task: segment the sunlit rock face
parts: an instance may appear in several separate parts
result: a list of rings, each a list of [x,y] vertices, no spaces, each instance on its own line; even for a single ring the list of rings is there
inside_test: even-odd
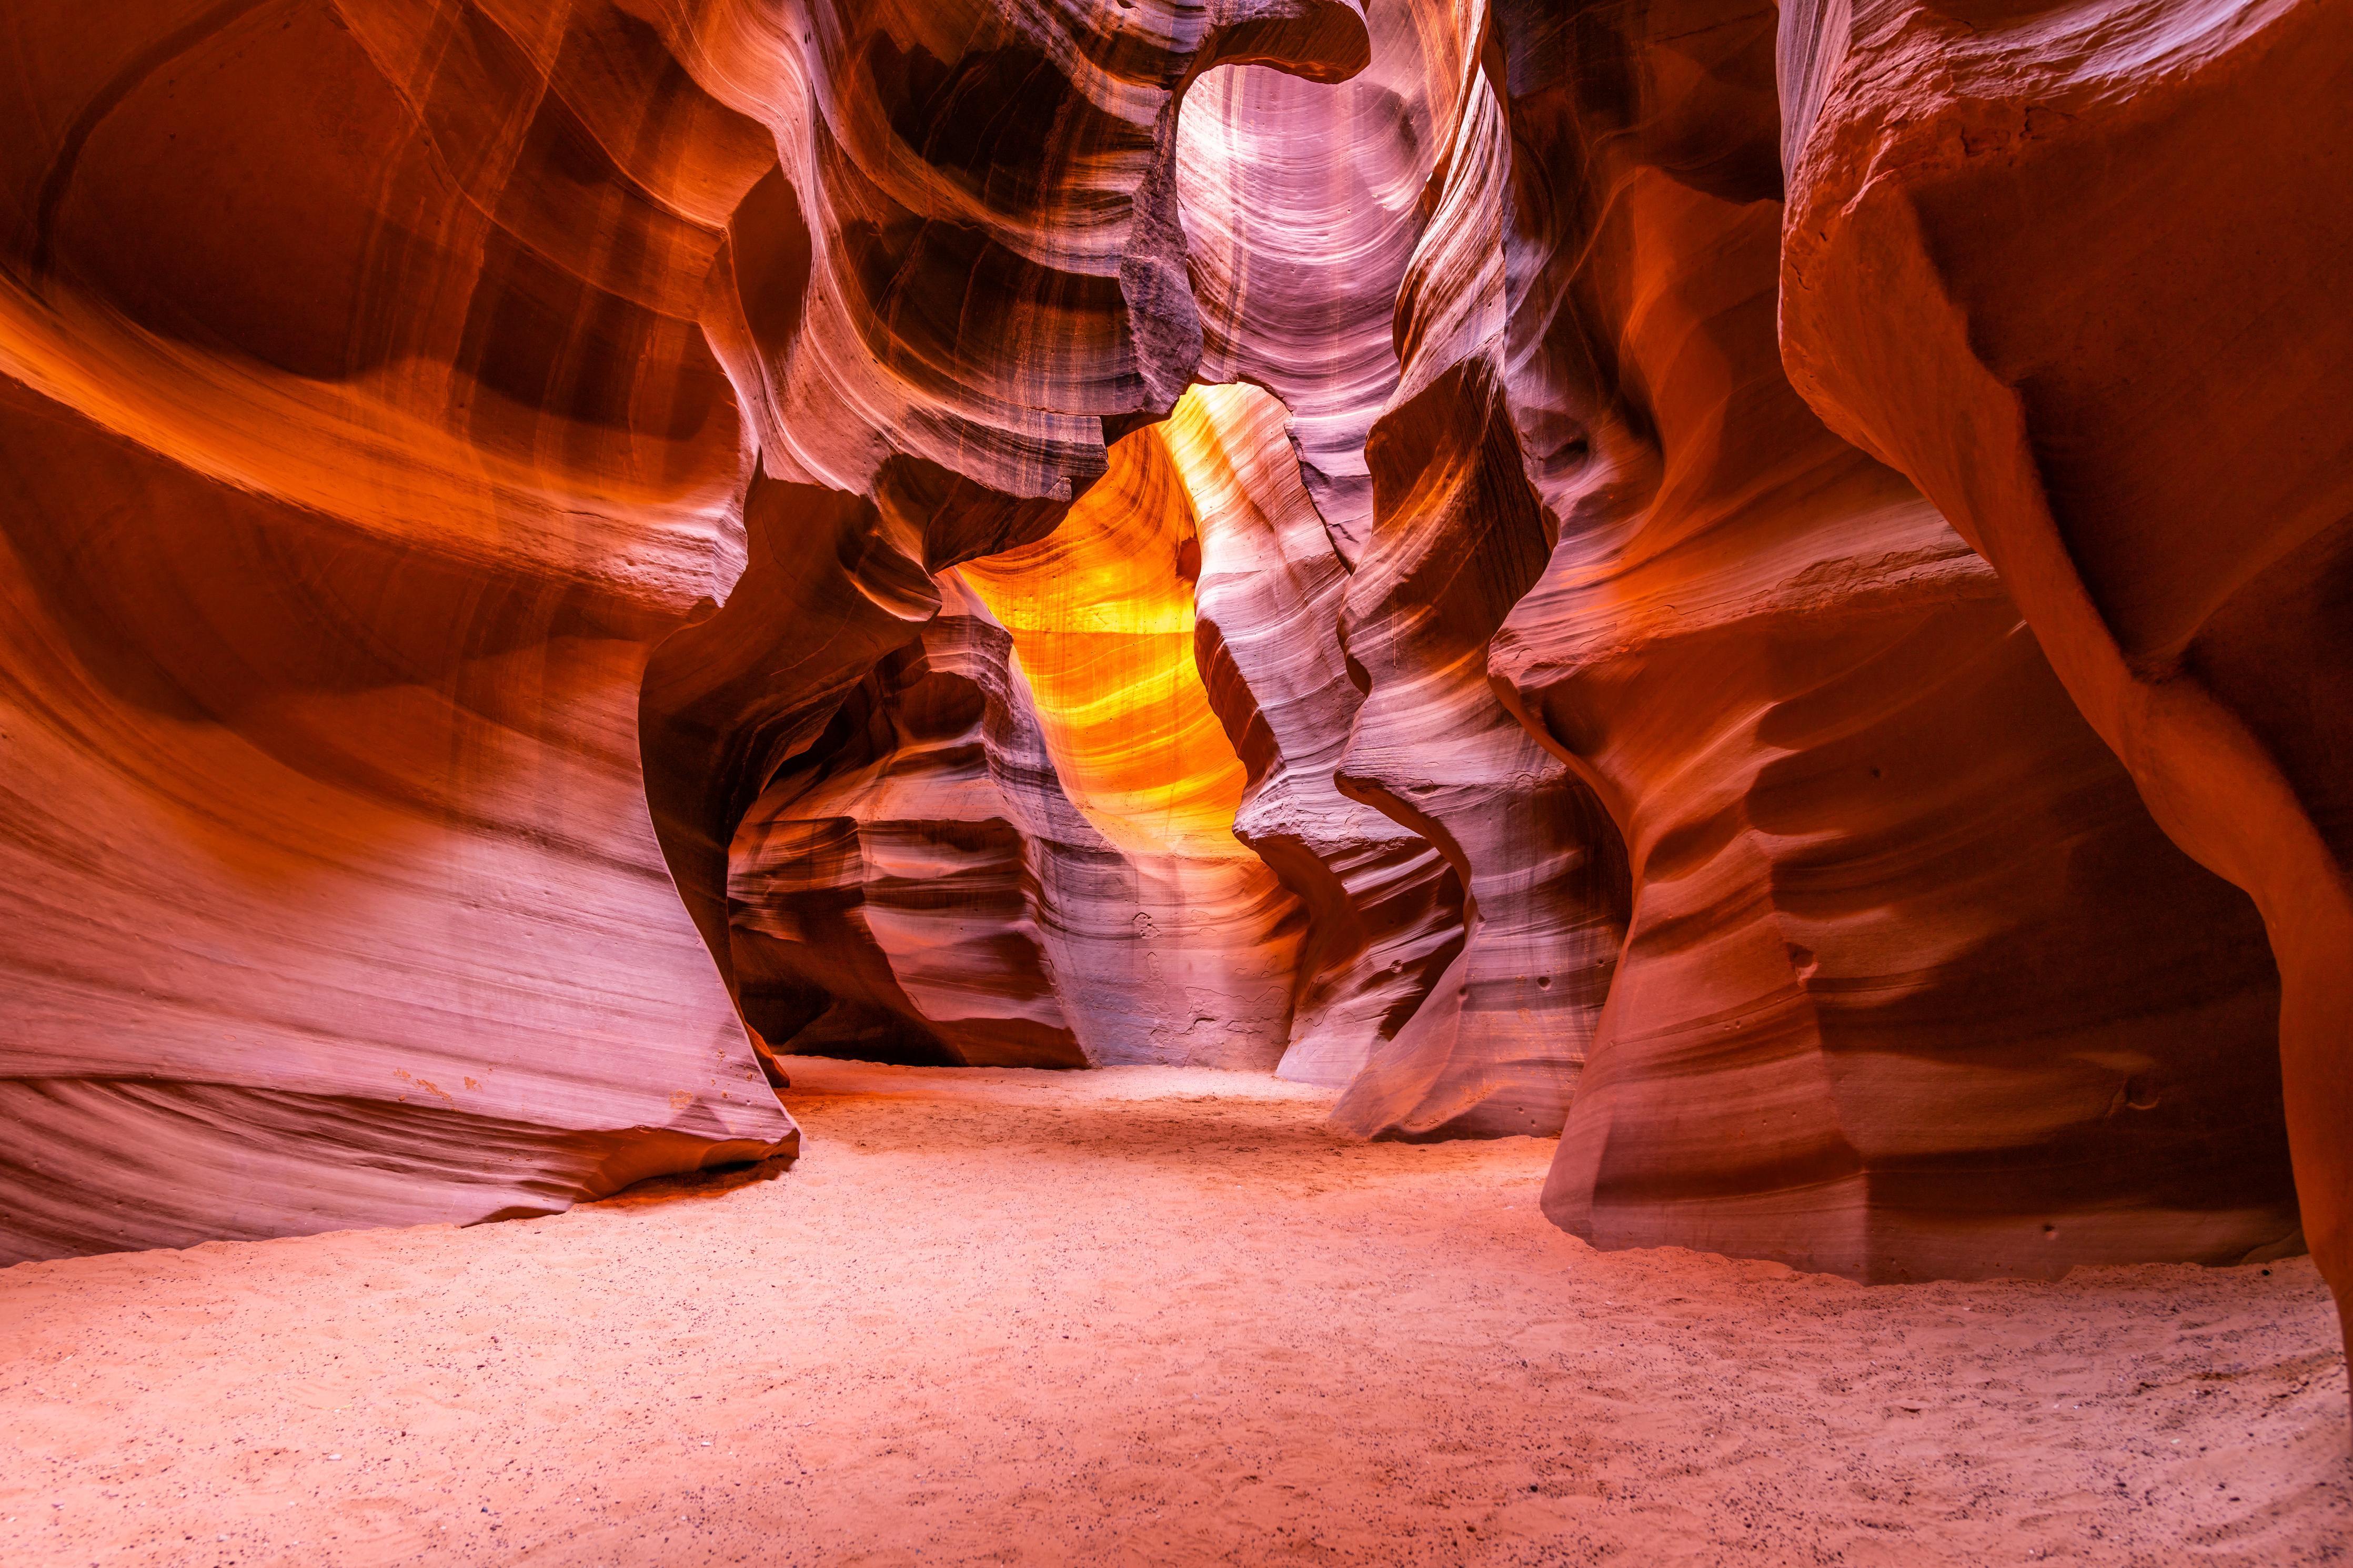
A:
[[[783,6],[733,0],[664,13],[663,26],[700,79],[774,129],[781,176],[738,227],[733,269],[744,312],[720,349],[745,395],[773,476],[866,492],[892,456],[951,470],[982,492],[1069,501],[1105,470],[1107,437],[1168,411],[1199,371],[1207,340],[1191,286],[1178,188],[1180,111],[1193,84],[1220,66],[1256,62],[1313,83],[1346,79],[1367,63],[1369,36],[1356,0],[1145,0],[1110,5],[1088,0],[825,0]]]
[[[1446,858],[1464,890],[1465,940],[1422,1008],[1350,1086],[1335,1116],[1364,1132],[1555,1132],[1568,1111],[1624,936],[1627,877],[1617,837],[1592,790],[1507,712],[1486,680],[1485,646],[1543,566],[1544,533],[1487,362],[1473,359],[1442,373],[1384,417],[1373,434],[1376,526],[1347,592],[1342,635],[1368,690],[1336,775],[1341,789],[1422,833]]]
[[[1038,708],[1046,753],[1070,798],[1119,855],[1118,876],[1066,879],[1056,907],[1071,952],[1060,985],[1069,1005],[1085,1018],[1092,1059],[1270,1068],[1281,1059],[1288,1038],[1300,914],[1296,900],[1234,832],[1246,773],[1212,709],[1197,662],[1193,585],[1202,554],[1191,499],[1158,427],[1130,434],[1113,449],[1110,469],[1049,540],[965,566],[960,574],[1008,629]]]
[[[0,157],[0,369],[6,371],[9,911],[7,1250],[16,1255],[553,1207],[649,1173],[789,1150],[794,1138],[728,1001],[727,847],[747,805],[937,607],[933,571],[1046,531],[1105,465],[1106,425],[1166,412],[1200,354],[1175,198],[1176,106],[1187,83],[1221,61],[1259,61],[1335,80],[1364,64],[1363,18],[1346,3],[1096,6],[260,4],[31,5],[10,16],[12,139]],[[970,1033],[1059,1029],[1045,1005],[970,1014]],[[658,659],[664,637],[733,596],[744,613]],[[764,658],[827,622],[839,634],[814,665]],[[806,598],[818,621],[729,633]]]
[[[1187,397],[1162,429],[1196,509],[1200,547],[1196,656],[1213,705],[1249,774],[1231,827],[1299,899],[1307,922],[1293,972],[1294,1012],[1281,1076],[1335,1087],[1349,1085],[1412,1018],[1463,942],[1461,880],[1427,838],[1338,790],[1335,773],[1362,700],[1350,679],[1337,630],[1348,577],[1284,436],[1282,405],[1252,387],[1201,388]]]
[[[931,613],[930,568],[1039,532],[1104,466],[1105,423],[1166,410],[1190,377],[1199,339],[1174,212],[1176,103],[1191,77],[1222,60],[1265,60],[1328,79],[1363,64],[1363,21],[1347,4],[1094,7],[450,5],[264,3],[18,7],[10,19],[12,138],[0,156],[0,346],[9,507],[9,917],[7,1250],[26,1254],[550,1207],[648,1173],[787,1150],[793,1141],[704,952],[727,959],[725,846],[770,757],[733,774],[703,748],[751,759],[754,736],[708,688],[765,647],[755,636],[646,698],[650,778],[639,784],[638,685],[651,649],[744,571],[747,510],[791,535],[754,566],[751,610],[810,580],[808,518],[836,566],[837,660],[744,698],[785,729],[806,708],[817,724]],[[997,317],[941,309],[976,274]],[[939,545],[902,566],[908,527]]]
[[[1245,382],[1268,389],[1285,407],[1304,486],[1344,566],[1353,567],[1372,526],[1372,485],[1364,448],[1368,430],[1398,383],[1398,361],[1392,326],[1398,289],[1427,216],[1427,184],[1442,149],[1433,136],[1431,106],[1451,97],[1461,68],[1451,28],[1430,26],[1440,11],[1427,5],[1384,3],[1367,10],[1368,61],[1360,72],[1334,85],[1263,66],[1231,65],[1205,73],[1189,89],[1179,128],[1177,188],[1206,345],[1198,375],[1204,382]]]
[[[1780,56],[1790,208],[1781,260],[1782,334],[1792,380],[1833,429],[1905,471],[1998,571],[2078,709],[2127,767],[2158,823],[2184,850],[2252,894],[2269,931],[2282,977],[2281,1052],[2299,1190],[2311,1246],[2342,1301],[2353,1288],[2353,1079],[2344,1055],[2353,1002],[2353,899],[2346,875],[2353,817],[2343,760],[2353,735],[2353,625],[2345,600],[2353,504],[2353,407],[2342,394],[2353,358],[2353,216],[2343,200],[2353,153],[2341,106],[2353,72],[2353,31],[2331,6],[2169,5],[2050,9],[1861,3],[1787,11]]]
[[[2285,1126],[2325,1259],[2342,1275],[2342,1036],[2353,920],[2341,873],[2339,545],[2353,447],[2341,396],[2345,32],[2322,7],[1957,12],[1722,0],[671,1],[35,5],[12,15],[0,178],[0,860],[6,869],[0,1247],[14,1256],[547,1209],[644,1174],[791,1149],[770,1085],[784,1050],[1060,1068],[1149,1060],[1274,1071],[1335,1089],[1338,1124],[1366,1137],[1564,1134],[1546,1212],[1599,1244],[1708,1247],[1872,1278],[2050,1272],[2084,1260],[2243,1258],[2297,1245]]]

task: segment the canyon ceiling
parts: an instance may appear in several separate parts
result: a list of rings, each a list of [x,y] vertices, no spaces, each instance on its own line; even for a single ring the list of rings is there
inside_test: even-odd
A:
[[[1871,1279],[2057,1273],[2076,1263],[2315,1255],[2343,1301],[2353,1279],[2353,8],[2344,0],[20,0],[0,23],[0,1259],[549,1211],[649,1175],[790,1152],[778,1053],[1019,1066],[1176,1063],[1275,1071],[1338,1090],[1335,1120],[1362,1136],[1561,1135],[1545,1212],[1597,1245],[1708,1247]]]

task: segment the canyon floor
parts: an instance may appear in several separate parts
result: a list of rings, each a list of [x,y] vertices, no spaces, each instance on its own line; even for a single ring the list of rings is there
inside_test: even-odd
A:
[[[1071,1074],[892,1068],[801,1059],[786,1099],[807,1133],[797,1166],[667,1181],[562,1215],[467,1228],[417,1227],[27,1264],[0,1272],[0,1557],[11,1564],[501,1563],[607,1564],[1006,1563],[2285,1563],[2353,1561],[2346,1371],[2313,1267],[2079,1270],[2062,1282],[1875,1287],[1680,1251],[1600,1254],[1549,1226],[1535,1208],[1549,1142],[1352,1144],[1325,1131],[1324,1096],[1258,1077],[1163,1068]]]

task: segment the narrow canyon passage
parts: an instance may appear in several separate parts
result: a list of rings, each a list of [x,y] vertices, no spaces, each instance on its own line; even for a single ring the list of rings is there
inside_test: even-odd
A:
[[[8,0],[0,24],[0,1565],[932,1563],[2353,1563],[2353,114],[2352,0]]]
[[[2060,1282],[1873,1286],[1675,1249],[1598,1252],[1546,1222],[1534,1200],[1556,1145],[1530,1136],[1431,1144],[1345,1142],[1325,1125],[1332,1092],[1238,1073],[1139,1066],[1086,1073],[895,1068],[791,1058],[787,1106],[808,1135],[797,1166],[663,1181],[562,1215],[463,1228],[419,1226],[34,1262],[0,1273],[1,1561],[51,1563],[2288,1563],[2340,1561],[2353,1508],[2330,1300],[2312,1263],[2080,1269]]]

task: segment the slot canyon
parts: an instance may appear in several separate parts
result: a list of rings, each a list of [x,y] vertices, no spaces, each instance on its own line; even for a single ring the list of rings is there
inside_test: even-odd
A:
[[[2353,0],[13,0],[0,25],[0,1561],[15,1563],[2324,1563],[2353,1542]]]

